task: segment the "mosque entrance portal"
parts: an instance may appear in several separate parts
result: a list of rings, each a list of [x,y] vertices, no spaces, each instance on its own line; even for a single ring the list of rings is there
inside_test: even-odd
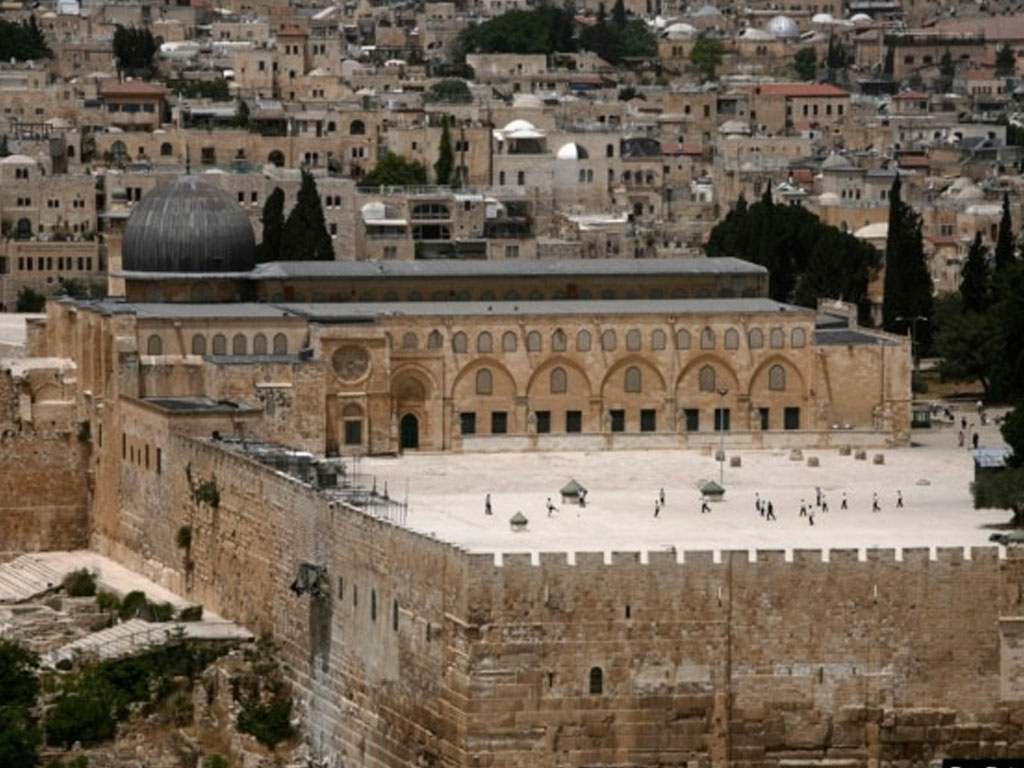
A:
[[[400,444],[402,449],[418,449],[419,445],[419,430],[418,419],[414,414],[408,413],[403,416],[400,423]]]

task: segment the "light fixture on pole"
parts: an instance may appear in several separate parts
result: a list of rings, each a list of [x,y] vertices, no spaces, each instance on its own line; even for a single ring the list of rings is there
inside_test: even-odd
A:
[[[725,459],[724,446],[725,420],[726,413],[724,406],[725,398],[729,391],[728,387],[722,386],[717,391],[720,397],[720,406],[718,410],[717,426],[720,434],[720,445],[718,455],[720,466],[720,478],[719,485],[724,488],[724,463]]]
[[[910,317],[898,316],[894,319],[898,322],[906,322],[910,331],[911,343],[912,363],[915,374],[919,372],[919,358],[916,352],[916,336],[917,338],[916,326],[919,321],[928,322],[929,318],[921,315]]]

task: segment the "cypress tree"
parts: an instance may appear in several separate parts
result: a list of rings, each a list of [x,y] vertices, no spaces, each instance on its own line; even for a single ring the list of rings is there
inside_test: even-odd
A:
[[[262,241],[257,249],[257,262],[260,263],[281,260],[281,247],[284,225],[284,204],[285,196],[280,187],[275,187],[267,199],[263,207],[261,219],[263,225],[262,236]]]
[[[930,318],[932,305],[932,284],[923,249],[921,217],[901,199],[901,181],[897,174],[890,191],[890,206],[885,261],[884,302],[883,307],[883,327],[889,332],[900,333],[905,331],[912,318],[919,316]],[[919,331],[918,342],[927,344],[930,336],[930,323],[918,324]]]
[[[449,120],[446,114],[442,121],[442,130],[438,158],[434,165],[434,169],[436,178],[436,184],[444,186],[450,184],[454,165],[454,158],[449,127]]]
[[[1002,208],[1002,215],[999,225],[995,253],[995,267],[997,272],[1001,272],[1015,260],[1015,246],[1009,204],[1008,193],[1004,192]]]
[[[305,260],[334,260],[333,244],[328,233],[321,203],[314,178],[308,171],[303,170],[301,184],[296,203],[284,224],[281,248],[281,258],[288,261]]]
[[[982,312],[988,307],[988,277],[982,241],[981,232],[977,232],[962,269],[962,278],[960,288],[963,304],[963,311]]]
[[[619,30],[623,29],[625,27],[627,19],[623,0],[615,0],[612,11],[612,20],[615,27]]]

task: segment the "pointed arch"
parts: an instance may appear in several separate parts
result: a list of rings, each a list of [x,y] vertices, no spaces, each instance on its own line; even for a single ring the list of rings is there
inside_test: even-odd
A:
[[[583,396],[589,398],[593,391],[592,383],[584,368],[570,358],[559,356],[552,356],[546,360],[532,372],[526,386],[526,393],[532,404],[535,398],[549,395],[550,374],[556,367],[565,370],[567,383],[566,393]]]

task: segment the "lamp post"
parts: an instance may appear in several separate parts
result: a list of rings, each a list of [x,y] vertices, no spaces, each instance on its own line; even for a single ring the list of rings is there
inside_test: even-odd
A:
[[[729,391],[728,387],[722,386],[717,391],[720,397],[720,407],[718,411],[718,427],[720,434],[720,446],[718,455],[720,466],[720,480],[719,485],[724,488],[724,463],[725,459],[724,446],[725,418],[725,411],[724,406],[725,398]]]
[[[911,338],[912,365],[915,374],[919,374],[919,359],[916,353],[916,325],[918,321],[923,321],[927,322],[929,318],[925,316],[918,315],[911,317],[898,316],[894,319],[898,322],[902,321],[907,323]]]

